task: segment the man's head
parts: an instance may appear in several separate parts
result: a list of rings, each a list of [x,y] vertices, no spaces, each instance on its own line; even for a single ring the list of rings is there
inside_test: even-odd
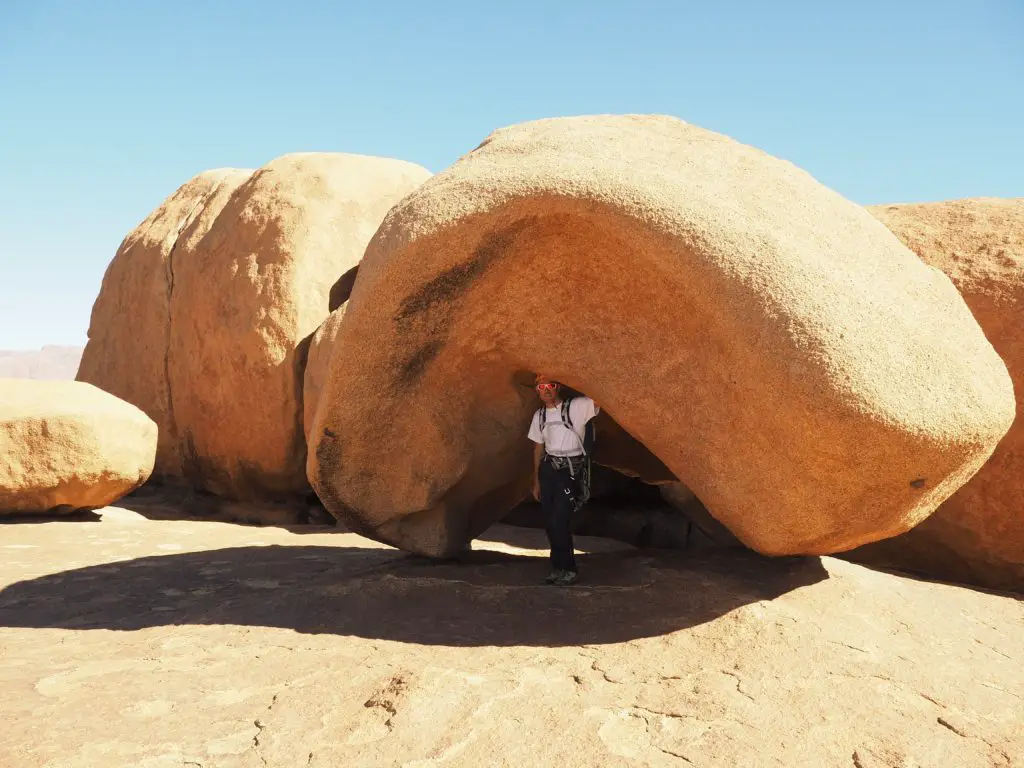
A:
[[[560,386],[558,383],[552,380],[546,374],[537,374],[535,381],[535,388],[541,401],[547,406],[550,407],[558,403]]]

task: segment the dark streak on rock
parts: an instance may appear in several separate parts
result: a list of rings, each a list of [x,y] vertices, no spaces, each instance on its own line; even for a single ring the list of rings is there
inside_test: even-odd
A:
[[[439,339],[434,339],[422,345],[409,357],[400,370],[398,377],[398,383],[407,386],[413,384],[422,376],[430,362],[436,357],[443,348],[444,342]]]
[[[419,339],[419,345],[411,356],[396,367],[395,386],[405,389],[411,387],[423,376],[427,368],[445,346],[450,329],[454,303],[467,293],[475,281],[509,253],[511,246],[522,231],[535,222],[533,217],[518,221],[505,229],[485,236],[467,261],[454,265],[427,282],[402,301],[394,318],[400,337]]]
[[[344,503],[338,494],[333,480],[340,472],[339,468],[342,460],[341,451],[337,434],[328,428],[324,428],[323,436],[316,448],[316,460],[319,467],[320,482],[317,494],[324,508],[329,514],[348,528],[353,533],[372,538],[373,532],[371,527],[363,523],[354,510]]]
[[[429,310],[442,303],[450,302],[465,293],[476,279],[482,275],[497,261],[507,253],[510,246],[521,231],[533,221],[530,219],[523,219],[504,230],[487,235],[477,247],[469,260],[445,270],[403,301],[395,320],[402,321]]]

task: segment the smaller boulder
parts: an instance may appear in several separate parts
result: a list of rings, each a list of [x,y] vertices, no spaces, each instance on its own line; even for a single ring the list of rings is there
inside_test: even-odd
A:
[[[154,421],[138,408],[85,382],[16,380],[0,379],[0,515],[61,512],[104,507],[142,485],[152,473],[155,460],[158,430]]]

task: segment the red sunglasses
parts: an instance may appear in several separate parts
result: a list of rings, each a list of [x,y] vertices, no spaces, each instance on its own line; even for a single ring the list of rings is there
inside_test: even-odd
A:
[[[555,383],[542,383],[535,385],[538,391],[548,390],[552,390],[556,389],[558,385]]]

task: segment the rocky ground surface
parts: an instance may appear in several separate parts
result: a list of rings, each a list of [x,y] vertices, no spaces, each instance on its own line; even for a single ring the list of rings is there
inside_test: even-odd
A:
[[[327,527],[261,528],[214,522],[151,520],[120,506],[70,520],[0,524],[0,766],[178,768],[310,766],[836,766],[871,768],[1024,766],[1024,604],[1013,597],[891,575],[827,557],[766,560],[746,552],[655,552],[597,539],[578,539],[583,582],[568,590],[543,586],[543,532],[497,526],[459,562],[429,562]]]

